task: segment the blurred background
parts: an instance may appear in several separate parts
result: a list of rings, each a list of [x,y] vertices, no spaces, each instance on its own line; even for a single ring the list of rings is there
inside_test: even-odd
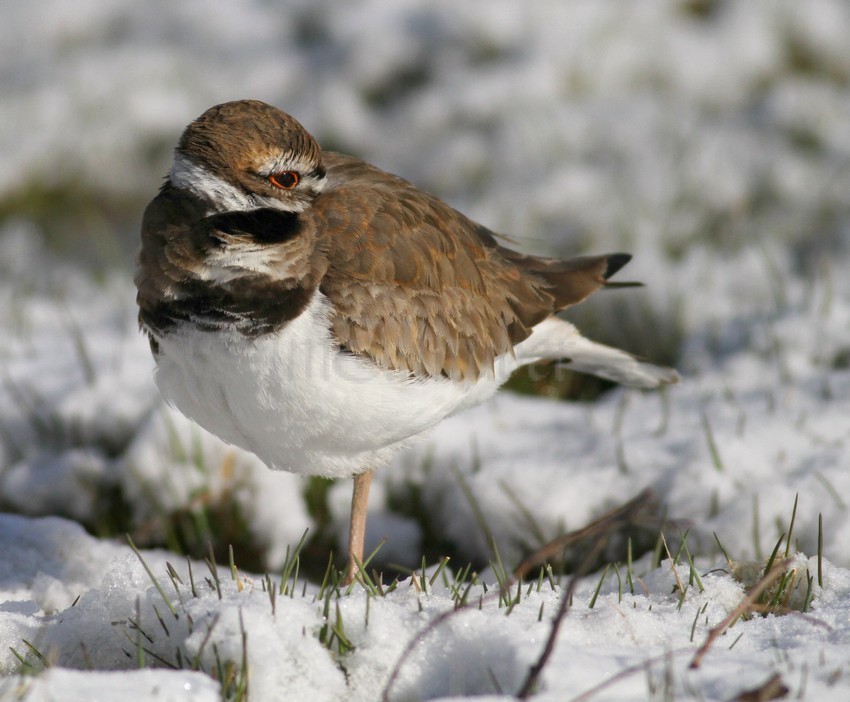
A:
[[[315,551],[338,539],[339,515],[330,485],[267,472],[255,459],[223,446],[159,405],[145,342],[136,332],[132,271],[141,211],[163,181],[181,128],[213,104],[242,97],[265,100],[293,114],[326,148],[352,153],[418,184],[531,252],[558,256],[625,249],[636,255],[623,277],[648,283],[640,292],[603,294],[571,314],[591,336],[669,364],[722,390],[711,369],[727,372],[730,357],[738,360],[731,385],[750,387],[765,373],[770,384],[841,371],[850,365],[846,271],[850,258],[850,10],[847,0],[581,0],[544,2],[399,0],[193,1],[45,0],[35,3],[0,0],[0,382],[0,509],[70,516],[102,536],[133,533],[139,543],[204,553],[208,539],[219,553],[233,542],[248,567],[275,567],[306,528],[325,535]],[[429,506],[387,495],[383,504],[401,532],[451,550],[454,540],[420,518]],[[590,399],[606,388],[535,370],[514,382],[523,391]]]

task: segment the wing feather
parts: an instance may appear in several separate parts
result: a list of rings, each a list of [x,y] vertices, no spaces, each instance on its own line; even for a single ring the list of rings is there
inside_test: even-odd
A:
[[[351,157],[326,152],[325,157],[329,187],[315,200],[310,216],[315,217],[316,230],[325,232],[328,267],[320,288],[334,306],[333,331],[341,347],[368,356],[384,367],[425,375],[473,380],[492,371],[495,359],[529,336],[533,326],[566,306],[577,303],[604,284],[612,266],[625,261],[607,256],[560,260],[521,255],[499,244],[494,234],[437,199],[402,180]]]

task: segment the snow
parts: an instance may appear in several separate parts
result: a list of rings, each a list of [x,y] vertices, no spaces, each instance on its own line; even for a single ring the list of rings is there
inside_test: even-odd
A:
[[[232,700],[245,664],[250,700],[515,699],[550,632],[569,579],[525,583],[514,606],[499,606],[494,566],[481,571],[461,610],[449,586],[468,560],[485,566],[494,556],[490,535],[508,569],[546,540],[575,529],[650,487],[671,524],[664,529],[674,555],[685,529],[701,588],[685,559],[636,557],[629,588],[621,551],[617,569],[579,580],[555,646],[531,700],[733,699],[779,673],[792,698],[843,701],[850,696],[850,11],[843,1],[425,2],[423,0],[3,3],[0,79],[0,700]],[[50,247],[57,237],[25,206],[45,195],[84,193],[94,202],[133,201],[139,209],[158,187],[180,128],[211,104],[241,97],[265,99],[291,112],[324,143],[402,174],[536,253],[626,250],[636,254],[624,277],[647,282],[647,288],[602,294],[568,315],[593,337],[672,361],[684,381],[660,394],[618,389],[588,403],[508,395],[446,421],[378,474],[372,488],[367,549],[386,538],[380,562],[420,567],[423,549],[436,538],[456,555],[422,592],[419,574],[380,597],[358,586],[337,595],[301,575],[295,588],[271,598],[264,575],[217,569],[218,586],[205,563],[162,549],[173,544],[173,521],[207,508],[219,529],[242,525],[276,587],[288,555],[317,517],[308,510],[302,478],[269,470],[255,457],[221,443],[159,401],[146,342],[137,332],[129,265],[96,276]],[[777,543],[793,565],[795,609],[740,619],[708,651],[698,669],[688,667],[710,630],[739,605]],[[345,542],[350,482],[329,488],[329,531],[341,550]],[[69,229],[60,233],[63,252],[94,233]],[[139,556],[120,538],[93,535],[129,531],[142,548]],[[336,625],[351,648],[328,636]]]
[[[68,702],[99,702],[103,700],[157,699],[166,702],[214,702],[220,699],[218,687],[210,678],[200,673],[185,671],[146,670],[111,672],[87,672],[58,668],[54,668],[45,672],[42,676],[25,681],[15,692],[26,699],[41,702],[63,701]]]
[[[211,670],[219,661],[242,661],[244,631],[251,696],[257,699],[273,699],[283,690],[294,699],[378,699],[398,665],[390,699],[437,699],[518,689],[549,633],[549,617],[558,607],[562,587],[532,587],[508,615],[477,586],[470,601],[484,604],[459,610],[428,630],[428,624],[454,608],[447,589],[439,580],[430,592],[420,592],[408,579],[384,597],[370,597],[361,588],[335,601],[329,620],[341,618],[354,652],[337,657],[316,638],[322,624],[323,600],[310,585],[305,596],[279,596],[273,608],[260,580],[239,576],[238,582],[220,568],[221,595],[197,563],[193,565],[197,593],[193,597],[187,567],[165,552],[145,552],[142,558],[159,581],[160,593],[138,558],[126,547],[95,539],[65,520],[4,515],[0,520],[3,543],[14,545],[3,557],[0,631],[20,654],[27,640],[37,646],[53,666],[35,678],[4,678],[1,692],[24,691],[24,699],[119,699],[133,689],[136,699],[213,699],[215,687],[210,679],[186,670],[136,670],[138,638],[143,635],[144,655],[174,665],[178,650],[185,660],[199,660],[200,670]],[[599,692],[599,699],[645,700],[647,675],[660,685],[666,667],[674,670],[674,686],[701,689],[706,699],[727,699],[741,689],[759,685],[773,669],[789,670],[785,682],[818,699],[838,699],[847,688],[833,677],[850,651],[850,570],[822,562],[824,587],[817,590],[810,615],[772,616],[740,622],[710,651],[701,669],[689,672],[686,666],[708,631],[740,603],[743,588],[725,568],[712,568],[701,576],[703,591],[692,590],[681,600],[675,583],[688,581],[688,566],[679,566],[675,574],[667,561],[641,576],[634,594],[619,592],[614,578],[608,578],[592,609],[588,604],[596,585],[593,579],[581,582],[536,700],[566,699],[609,681],[617,671],[634,666],[637,671]],[[801,571],[817,572],[817,559],[799,555],[794,565]],[[181,581],[170,581],[163,573],[167,558],[174,561]],[[7,669],[16,663],[13,652],[0,651],[0,665]],[[416,634],[422,636],[409,656],[400,660],[401,652]],[[124,674],[100,672],[126,669]]]

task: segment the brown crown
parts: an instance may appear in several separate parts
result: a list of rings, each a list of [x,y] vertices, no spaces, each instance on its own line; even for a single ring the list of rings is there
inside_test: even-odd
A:
[[[203,164],[216,174],[225,176],[253,168],[271,156],[288,152],[317,167],[322,164],[322,152],[316,141],[296,119],[272,106],[258,100],[240,100],[217,105],[207,110],[185,129],[178,143],[177,152]]]

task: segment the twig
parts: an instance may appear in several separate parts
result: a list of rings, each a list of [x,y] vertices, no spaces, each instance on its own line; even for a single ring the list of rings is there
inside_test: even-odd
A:
[[[606,537],[619,526],[632,521],[637,511],[644,508],[653,502],[652,491],[645,490],[632,500],[605,515],[584,529],[556,540],[564,543],[569,535],[573,537],[561,547],[561,549],[578,538],[586,538],[592,534],[596,537],[593,548],[589,551],[582,563],[568,583],[566,590],[562,593],[558,611],[553,619],[546,643],[536,663],[531,667],[525,680],[517,695],[518,699],[525,700],[535,691],[541,674],[554,651],[560,627],[567,613],[579,580],[586,572],[597,557],[603,546]],[[526,573],[523,568],[531,559],[526,559],[515,572],[514,577],[521,577]],[[552,543],[542,549],[549,549]],[[580,533],[582,537],[575,537]]]
[[[618,526],[631,523],[635,521],[634,517],[642,510],[652,508],[655,504],[655,499],[652,490],[646,489],[631,500],[617,508],[605,514],[584,528],[563,535],[546,544],[529,556],[517,566],[514,572],[514,579],[526,576],[529,571],[558,555],[568,546],[601,533],[609,534]]]
[[[515,570],[504,588],[508,590],[535,567],[541,565],[573,543],[595,536],[600,537],[582,567],[591,562],[590,558],[603,543],[602,537],[608,535],[618,527],[633,522],[636,515],[642,510],[654,505],[655,501],[652,491],[647,489],[625,504],[609,512],[582,529],[563,535],[540,548],[523,561]],[[483,602],[488,602],[498,597],[503,590],[500,589],[472,603],[466,603],[440,614],[414,636],[404,648],[390,674],[381,695],[382,702],[389,702],[389,696],[404,664],[415,649],[428,635],[445,621],[472,606],[480,607]],[[580,569],[571,579],[562,597],[560,608],[553,621],[553,629],[539,661],[533,666],[522,688],[523,692],[529,685],[533,686],[551,654],[560,624],[568,609],[570,598],[582,574]]]
[[[775,564],[753,587],[743,601],[718,624],[709,631],[706,641],[697,651],[689,665],[689,669],[697,669],[701,664],[702,660],[715,641],[744,613],[752,610],[756,601],[769,586],[786,572],[788,567],[792,563],[791,559],[787,559]]]
[[[755,688],[744,691],[734,698],[733,702],[764,702],[784,698],[790,691],[779,673],[775,673],[763,683]]]
[[[597,539],[593,549],[589,552],[581,566],[570,579],[566,589],[562,592],[558,610],[552,622],[545,646],[537,661],[530,669],[526,678],[517,694],[518,699],[525,700],[535,691],[542,672],[554,651],[560,627],[568,612],[573,595],[580,579],[584,575],[586,570],[597,556],[602,547],[605,535],[601,534]]]
[[[688,652],[687,647],[667,652],[647,659],[623,669],[616,674],[608,678],[575,697],[571,698],[568,702],[586,702],[598,693],[607,688],[634,674],[646,669],[654,663],[662,661],[673,656]]]

